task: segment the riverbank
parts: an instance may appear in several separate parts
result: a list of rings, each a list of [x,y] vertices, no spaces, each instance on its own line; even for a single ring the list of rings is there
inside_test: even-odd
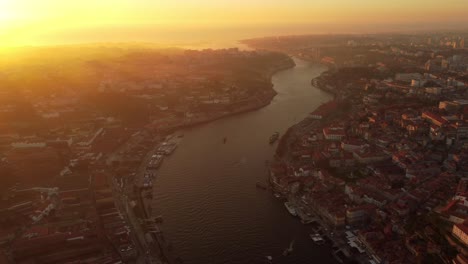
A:
[[[337,92],[328,85],[322,81],[322,78],[326,75],[328,75],[328,72],[326,72],[322,74],[322,75],[311,80],[311,85],[312,85],[317,88],[332,95],[336,98],[338,94]]]
[[[207,113],[203,113],[198,115],[190,118],[183,118],[183,120],[174,120],[170,125],[163,127],[163,130],[170,133],[177,130],[193,127],[199,125],[205,124],[211,122],[224,118],[260,109],[269,105],[278,93],[273,89],[273,85],[271,82],[272,77],[277,73],[295,67],[296,65],[293,59],[291,57],[285,64],[275,68],[269,70],[268,69],[266,73],[262,73],[270,80],[270,86],[269,90],[264,93],[261,97],[257,98],[251,99],[251,101],[244,105],[232,106],[232,110],[213,114]]]
[[[291,149],[292,145],[309,133],[322,133],[322,129],[328,125],[341,118],[344,112],[338,110],[338,114],[334,112],[343,103],[336,100],[340,96],[337,91],[330,88],[324,83],[320,81],[323,76],[321,75],[311,80],[311,85],[333,96],[333,98],[312,110],[309,116],[288,128],[280,140],[276,150],[275,159],[269,168],[269,183],[275,196],[281,195],[285,198],[290,206],[296,213],[302,224],[314,223],[319,225],[323,237],[331,241],[329,246],[333,248],[333,255],[339,262],[343,263],[343,259],[350,256],[346,242],[340,237],[341,232],[327,222],[320,210],[310,205],[298,191],[293,191],[300,186],[293,187],[290,183],[296,174],[305,174],[301,176],[306,176],[310,174],[320,174],[312,165],[312,167],[305,162],[298,161],[298,159],[306,158],[310,158],[312,154],[308,152],[302,153]],[[291,178],[285,182],[278,178],[278,174],[287,173],[292,172],[287,170],[293,170]],[[298,172],[293,165],[299,163],[301,168]],[[314,135],[308,135],[309,139],[317,137]],[[305,183],[298,181],[301,185]],[[337,256],[341,254],[341,258]],[[327,74],[327,71],[322,74]]]
[[[311,110],[311,116],[309,116],[305,119],[300,121],[299,123],[295,124],[287,129],[287,130],[280,139],[276,151],[276,157],[282,157],[285,153],[287,151],[288,137],[290,137],[295,133],[294,128],[302,126],[307,126],[306,122],[308,122],[310,117],[316,119],[321,120],[328,115],[330,111],[332,111],[337,107],[331,108],[323,109],[320,114],[318,118],[313,117],[313,113],[317,111],[322,108],[326,105],[331,103],[337,99],[338,94],[335,90],[330,88],[324,83],[322,81],[323,76],[328,74],[329,68],[319,76],[311,80],[311,86],[312,86],[333,96],[333,98],[319,106]],[[317,123],[312,125],[312,129],[320,124],[319,122],[315,122]]]

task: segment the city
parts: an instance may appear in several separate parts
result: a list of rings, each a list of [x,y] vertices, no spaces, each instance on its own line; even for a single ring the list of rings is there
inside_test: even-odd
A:
[[[201,1],[175,0],[170,2],[138,0],[96,3],[90,0],[73,3],[45,0],[40,4],[30,0],[0,0],[0,249],[0,264],[91,263],[103,264],[252,263],[353,263],[368,264],[431,263],[468,264],[468,53],[467,2],[455,0],[444,3],[433,0],[381,2],[358,0],[354,3],[341,0],[281,3],[274,1]]]

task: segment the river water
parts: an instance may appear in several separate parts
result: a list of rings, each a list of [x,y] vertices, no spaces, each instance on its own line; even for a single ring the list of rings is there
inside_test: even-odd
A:
[[[310,85],[310,80],[325,71],[325,67],[296,59],[296,67],[279,72],[273,76],[272,81],[278,94],[270,105],[259,110],[229,117],[184,130],[184,136],[177,150],[163,162],[155,182],[154,195],[151,207],[153,215],[162,215],[164,219],[162,227],[166,238],[172,242],[175,255],[181,257],[185,263],[203,264],[210,263],[267,263],[265,256],[270,255],[274,258],[273,263],[335,263],[329,249],[317,246],[308,237],[312,227],[302,225],[298,219],[290,215],[285,208],[282,201],[274,197],[271,192],[255,188],[256,181],[265,181],[267,173],[265,161],[272,159],[276,147],[268,144],[269,136],[276,131],[282,134],[291,126],[301,120],[323,102],[330,100],[331,96]],[[281,252],[295,239],[294,250],[290,256],[283,257]],[[223,137],[227,137],[227,143],[223,144]]]

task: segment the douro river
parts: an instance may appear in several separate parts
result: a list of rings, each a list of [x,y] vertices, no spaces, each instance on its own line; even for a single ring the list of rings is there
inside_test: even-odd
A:
[[[181,131],[184,136],[177,150],[169,157],[165,159],[155,181],[154,198],[151,206],[153,216],[162,215],[164,219],[162,226],[165,236],[173,245],[174,255],[182,258],[185,263],[203,264],[214,263],[268,263],[266,256],[273,256],[273,263],[335,263],[330,249],[315,245],[309,237],[311,227],[301,224],[298,218],[291,216],[285,208],[282,201],[274,197],[271,192],[255,188],[256,181],[265,181],[267,176],[266,161],[272,159],[276,145],[268,144],[269,138],[276,130],[282,134],[291,126],[300,121],[322,103],[330,100],[331,96],[312,86],[309,81],[327,69],[323,66],[295,59],[296,67],[279,72],[273,76],[272,81],[278,94],[268,106],[259,110],[229,117]],[[295,240],[293,253],[286,257],[282,256],[282,251]]]

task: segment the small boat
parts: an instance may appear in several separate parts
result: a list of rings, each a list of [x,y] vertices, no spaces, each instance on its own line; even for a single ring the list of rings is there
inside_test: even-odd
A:
[[[279,132],[275,132],[274,134],[270,136],[269,143],[272,144],[278,140],[279,136]]]
[[[346,257],[343,252],[342,252],[341,249],[340,249],[336,251],[332,254],[335,259],[340,263],[345,263]]]
[[[267,260],[271,263],[273,259],[272,256],[266,256]]]
[[[300,221],[304,224],[309,224],[316,223],[316,220],[314,219],[303,219]]]
[[[297,216],[297,212],[296,210],[291,203],[287,202],[284,203],[284,204],[287,209],[291,215],[296,216]]]
[[[223,143],[226,144],[227,140],[227,137],[224,137],[223,139]]]
[[[283,252],[283,256],[288,256],[293,250],[294,240],[292,240],[288,248],[286,248]]]
[[[163,222],[163,218],[162,215],[160,215],[156,217],[155,216],[154,221],[156,223],[162,223]]]
[[[317,233],[315,234],[311,234],[309,235],[312,240],[318,245],[323,245],[325,242],[321,235]]]
[[[257,188],[265,190],[267,189],[267,185],[263,183],[259,182],[257,182],[256,185]]]

